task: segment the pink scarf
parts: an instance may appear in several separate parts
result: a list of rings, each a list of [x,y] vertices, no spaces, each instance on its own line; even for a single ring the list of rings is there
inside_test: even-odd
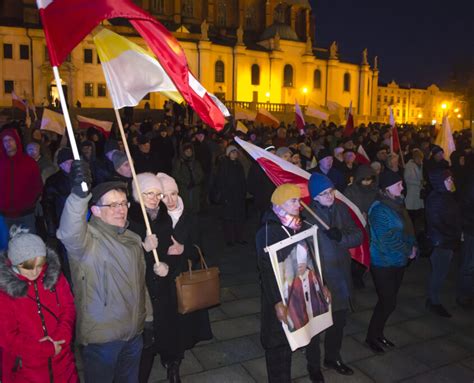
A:
[[[301,218],[298,216],[291,215],[278,205],[274,205],[273,210],[281,222],[283,226],[290,228],[296,231],[300,229],[301,229],[302,223]]]

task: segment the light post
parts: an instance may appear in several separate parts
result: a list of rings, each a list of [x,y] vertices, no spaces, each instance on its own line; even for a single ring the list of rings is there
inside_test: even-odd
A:
[[[306,94],[308,93],[308,89],[307,87],[303,87],[302,90],[302,92],[304,96],[304,105],[306,105]]]

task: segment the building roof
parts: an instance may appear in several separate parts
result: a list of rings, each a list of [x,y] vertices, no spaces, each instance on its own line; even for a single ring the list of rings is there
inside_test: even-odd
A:
[[[271,38],[274,38],[277,32],[282,40],[300,41],[295,31],[288,25],[283,23],[275,22],[265,29],[259,39],[259,41],[267,40]]]

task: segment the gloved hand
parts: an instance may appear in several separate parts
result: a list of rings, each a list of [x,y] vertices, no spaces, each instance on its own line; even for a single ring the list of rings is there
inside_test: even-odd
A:
[[[168,273],[169,272],[169,268],[167,264],[162,262],[160,262],[154,264],[153,269],[154,273],[161,277],[165,277]]]
[[[157,248],[158,244],[158,240],[155,234],[151,234],[151,235],[146,236],[144,241],[142,244],[142,245],[146,252],[149,252]]]
[[[92,182],[92,178],[90,168],[87,162],[80,160],[74,160],[71,165],[71,170],[69,175],[71,182],[72,187],[71,191],[76,195],[81,198],[87,197],[90,192],[90,186]],[[81,183],[84,182],[87,184],[87,191],[83,192]]]
[[[332,240],[339,242],[342,240],[342,233],[339,228],[335,227],[334,227],[327,230],[323,231],[326,236]]]
[[[154,343],[155,339],[154,340],[154,335],[153,322],[149,322],[145,321],[143,335],[143,348],[147,348],[151,347]]]

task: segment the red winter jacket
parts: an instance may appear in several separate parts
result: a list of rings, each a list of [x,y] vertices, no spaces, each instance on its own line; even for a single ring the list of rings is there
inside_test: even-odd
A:
[[[39,168],[35,160],[23,153],[20,138],[16,130],[12,129],[5,129],[0,136],[0,213],[6,217],[14,218],[33,213],[38,199],[42,192],[43,185]],[[6,136],[10,136],[15,139],[17,146],[17,153],[10,158],[5,151],[2,139]]]
[[[48,251],[47,262],[36,281],[31,281],[16,273],[5,256],[0,256],[0,346],[3,350],[3,357],[2,366],[4,383],[17,382],[30,382],[46,383],[51,381],[51,373],[54,382],[62,382],[75,383],[79,381],[75,365],[74,355],[71,348],[71,342],[73,337],[75,320],[75,308],[72,294],[65,278],[60,272],[60,264],[57,256],[53,251]],[[39,342],[45,335],[42,325],[42,319],[39,313],[35,288],[36,284],[47,333],[53,340],[65,340],[60,352],[56,357],[53,344],[49,341]],[[52,359],[49,367],[49,359]]]

